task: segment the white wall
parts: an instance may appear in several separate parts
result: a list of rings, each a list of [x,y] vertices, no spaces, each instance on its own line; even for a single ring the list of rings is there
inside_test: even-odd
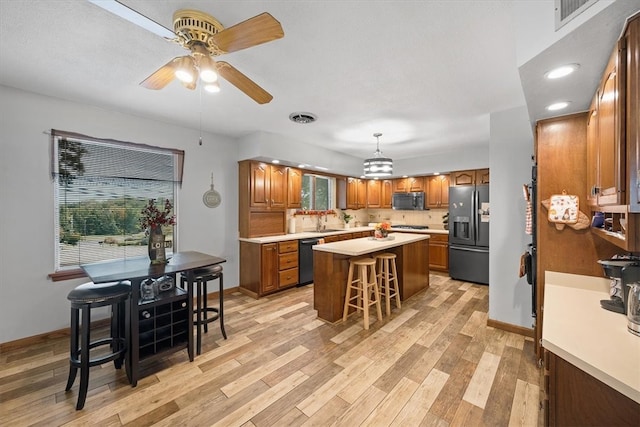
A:
[[[425,174],[437,172],[447,172],[461,170],[481,169],[489,167],[489,148],[479,147],[481,148],[470,148],[462,150],[458,149],[448,152],[410,159],[405,159],[394,161],[394,170],[399,171],[407,175]]]
[[[531,286],[527,283],[526,277],[518,278],[520,256],[527,248],[527,244],[531,242],[531,237],[525,233],[525,204],[522,185],[530,182],[533,150],[533,136],[525,106],[500,112],[491,114],[490,173],[491,220],[490,225],[490,265],[489,318],[495,320],[515,325],[531,328],[533,324],[531,313]]]
[[[277,159],[285,161],[293,165],[303,163],[330,168],[328,172],[350,176],[359,176],[363,173],[362,158],[357,158],[316,146],[295,141],[273,134],[264,132],[256,132],[241,139],[239,148],[240,160],[258,158],[264,160]],[[395,176],[426,174],[436,172],[447,172],[457,170],[479,169],[489,167],[489,151],[487,147],[460,150],[455,150],[422,157],[394,160],[394,168]]]
[[[567,35],[606,8],[613,4],[615,0],[599,0],[593,4],[557,31],[555,29],[555,2],[551,0],[539,1],[514,1],[514,17],[516,32],[516,46],[517,66],[522,65]],[[629,7],[634,8],[633,2],[629,1]]]
[[[304,164],[326,168],[329,173],[359,176],[362,172],[362,159],[333,151],[314,145],[302,143],[284,136],[266,132],[256,132],[240,139],[239,148],[239,160],[254,159],[261,159],[267,161],[274,159],[282,160],[293,166]]]
[[[101,138],[109,138],[185,150],[184,182],[179,192],[178,209],[179,216],[177,245],[179,250],[195,250],[227,258],[224,268],[225,288],[238,286],[237,143],[228,137],[204,133],[202,146],[198,145],[199,131],[101,109],[0,86],[0,217],[0,343],[69,327],[69,306],[66,296],[71,289],[87,279],[53,282],[46,277],[54,270],[54,232],[53,189],[50,174],[50,138],[44,132],[53,128]],[[222,196],[222,204],[216,209],[205,208],[201,195],[210,188],[212,172],[215,188]]]

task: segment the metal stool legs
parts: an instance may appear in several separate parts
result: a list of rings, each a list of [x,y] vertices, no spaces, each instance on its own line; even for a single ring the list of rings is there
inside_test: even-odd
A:
[[[91,283],[80,286],[70,293],[68,298],[71,302],[69,373],[65,391],[70,391],[80,369],[80,383],[76,407],[77,411],[83,408],[86,400],[89,382],[89,368],[113,361],[116,369],[121,368],[127,350],[125,324],[126,303],[131,285],[120,283],[113,288],[113,294],[106,294],[109,289],[98,297],[93,290],[108,287]],[[110,337],[91,341],[91,309],[101,306],[111,306]],[[109,345],[111,352],[92,359],[90,353],[92,349]]]
[[[227,339],[227,336],[224,325],[223,294],[223,273],[221,272],[213,276],[199,277],[196,280],[196,287],[197,307],[196,312],[197,317],[196,321],[197,331],[196,339],[197,355],[201,355],[202,329],[208,334],[208,324],[219,319],[221,333],[224,339]],[[219,279],[219,308],[208,307],[208,300],[207,281]],[[208,313],[213,313],[213,316],[208,317]]]
[[[224,291],[222,267],[218,265],[216,266],[202,269],[194,271],[194,282],[197,306],[194,311],[196,318],[194,323],[197,329],[196,334],[196,354],[201,355],[202,339],[202,333],[208,333],[208,323],[219,320],[221,332],[225,340],[227,336],[224,325]],[[219,307],[208,307],[208,299],[207,282],[219,279]],[[182,275],[181,285],[184,289],[186,285],[186,276]],[[208,317],[211,312],[212,316]]]

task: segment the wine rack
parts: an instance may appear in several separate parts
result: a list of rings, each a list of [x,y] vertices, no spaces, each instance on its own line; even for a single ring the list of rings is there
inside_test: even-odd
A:
[[[159,297],[151,301],[140,300],[138,306],[139,356],[140,360],[169,350],[173,351],[180,347],[188,347],[188,334],[190,330],[188,326],[188,296],[186,291],[180,288],[175,288],[170,291],[162,292]]]

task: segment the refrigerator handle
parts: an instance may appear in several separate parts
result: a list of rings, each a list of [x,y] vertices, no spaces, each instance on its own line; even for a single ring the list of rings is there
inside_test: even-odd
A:
[[[473,217],[473,223],[474,239],[477,244],[479,237],[478,227],[479,228],[478,214],[479,204],[479,192],[475,189],[472,194],[473,200],[472,206],[473,212],[472,219]]]

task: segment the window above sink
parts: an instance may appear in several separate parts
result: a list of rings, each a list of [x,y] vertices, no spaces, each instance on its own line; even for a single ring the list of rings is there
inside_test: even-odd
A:
[[[316,211],[321,212],[336,208],[336,179],[333,177],[305,173],[302,177],[302,181],[301,200],[302,210],[309,212]]]

